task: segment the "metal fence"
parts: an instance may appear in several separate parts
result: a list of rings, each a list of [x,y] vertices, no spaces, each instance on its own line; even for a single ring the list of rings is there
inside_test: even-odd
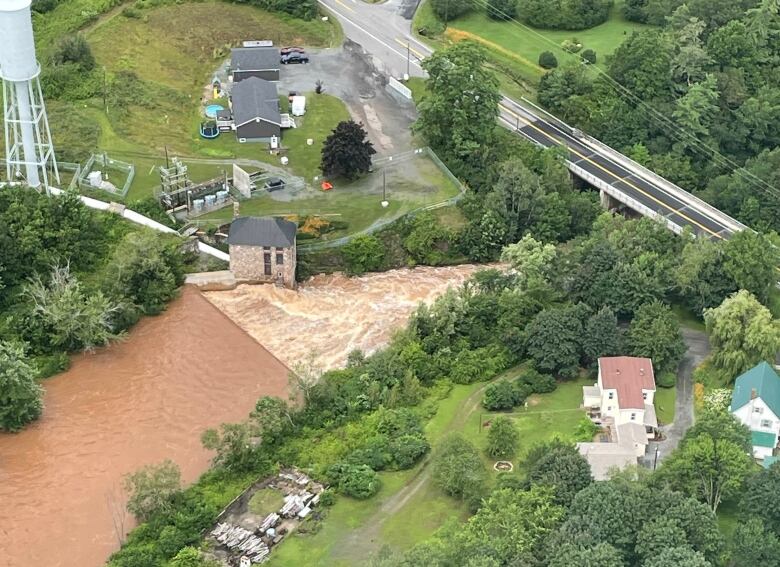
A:
[[[135,167],[133,164],[113,159],[109,157],[104,153],[99,154],[92,154],[78,175],[74,177],[79,187],[86,187],[103,190],[114,195],[124,198],[129,190],[135,175]],[[87,179],[95,165],[104,169],[111,169],[124,173],[126,177],[122,187],[118,187],[114,190],[108,187],[95,187],[91,185]]]

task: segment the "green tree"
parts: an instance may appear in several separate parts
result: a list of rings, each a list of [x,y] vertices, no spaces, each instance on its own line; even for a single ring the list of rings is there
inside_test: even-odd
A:
[[[557,444],[551,446],[543,456],[531,465],[528,474],[528,481],[533,485],[543,485],[550,486],[553,490],[555,503],[568,508],[576,495],[593,481],[589,464],[573,445],[565,444]]]
[[[95,60],[89,44],[82,34],[65,37],[59,44],[53,56],[53,62],[57,65],[67,63],[76,63],[81,71],[91,71],[95,66]]]
[[[484,408],[490,411],[499,411],[512,409],[516,404],[517,395],[514,385],[505,378],[487,386],[484,394],[482,404]]]
[[[173,567],[219,567],[219,563],[213,560],[206,559],[198,549],[190,546],[182,548],[170,561],[168,566]]]
[[[586,29],[604,22],[608,19],[612,3],[608,0],[518,0],[518,12],[525,22],[535,27],[549,29],[560,29],[575,30]]]
[[[379,270],[383,266],[385,253],[383,245],[375,236],[368,234],[363,234],[353,238],[340,249],[345,261],[347,275],[361,275],[366,272]]]
[[[287,402],[277,397],[267,396],[263,396],[257,401],[254,409],[250,415],[259,428],[260,434],[264,442],[271,444],[283,439],[286,434],[295,426],[292,417],[292,410]]]
[[[775,286],[777,279],[776,270],[780,260],[777,249],[769,239],[762,234],[744,230],[735,234],[726,242],[724,250],[725,254],[724,268],[726,272],[733,280],[738,288],[749,291],[762,302],[767,302],[770,290]]]
[[[727,377],[733,379],[761,361],[773,361],[776,353],[780,347],[780,328],[767,309],[749,291],[741,290],[725,299],[719,307],[705,310],[704,317],[712,349],[711,361],[713,366]]]
[[[659,372],[676,370],[677,366],[686,350],[677,318],[668,306],[657,301],[639,307],[634,319],[630,325],[628,333],[628,342],[632,355],[651,358],[655,369]]]
[[[181,490],[181,477],[179,468],[172,460],[166,460],[156,465],[148,465],[139,470],[124,477],[124,487],[128,495],[127,509],[141,522],[147,521],[155,514],[172,510],[171,498]]]
[[[381,481],[378,475],[369,465],[362,464],[339,463],[331,466],[328,470],[327,476],[337,487],[340,492],[354,498],[365,499],[374,495],[381,487]]]
[[[507,20],[515,18],[517,14],[517,5],[516,0],[488,0],[487,7],[487,14],[491,19],[500,20]]]
[[[431,0],[431,6],[435,15],[442,21],[446,23],[463,15],[469,12],[472,7],[471,3],[466,0]]]
[[[250,470],[256,461],[256,454],[252,434],[252,428],[247,423],[223,423],[219,429],[211,428],[204,431],[201,436],[201,442],[205,449],[216,451],[216,453],[212,461],[215,466],[223,467],[232,472],[244,472]]]
[[[21,346],[0,340],[0,430],[13,431],[18,431],[25,425],[39,417],[43,409],[43,388],[36,383],[34,369],[25,361],[24,350]]]
[[[498,107],[500,97],[497,78],[486,66],[486,54],[482,48],[470,41],[462,41],[445,50],[438,50],[423,62],[423,67],[428,74],[426,84],[428,93],[418,106],[419,117],[414,127],[417,132],[421,133],[435,150],[441,151],[446,160],[457,165],[456,172],[467,178],[476,175],[481,176],[490,154],[495,148]],[[455,1],[446,0],[452,9]]]
[[[712,567],[711,563],[705,559],[701,553],[694,551],[687,547],[666,547],[655,556],[648,558],[643,567]]]
[[[556,547],[554,550],[549,550],[552,557],[548,563],[548,567],[569,567],[575,565],[579,567],[625,567],[625,564],[618,550],[608,543],[599,543],[592,547],[581,547],[571,543],[565,543]]]
[[[501,256],[501,261],[508,263],[517,271],[517,282],[522,289],[527,289],[541,283],[546,283],[549,272],[556,255],[555,245],[539,242],[530,235],[525,235],[519,242],[504,247]]]
[[[148,229],[128,233],[117,246],[108,267],[104,288],[116,297],[127,300],[145,314],[152,315],[162,312],[168,302],[175,297],[178,289],[184,282],[184,258],[181,251],[181,240],[175,236],[163,235]]]
[[[510,565],[519,558],[526,556],[558,525],[564,514],[564,509],[554,503],[549,490],[542,487],[533,487],[527,491],[504,488],[493,491],[475,515],[469,519],[464,529],[454,537],[454,556],[450,562],[439,565],[458,565],[489,566]],[[485,558],[493,561],[485,563]]]
[[[68,350],[82,349],[90,350],[98,346],[106,345],[115,335],[112,329],[112,318],[119,308],[100,292],[88,293],[76,277],[71,274],[69,265],[53,267],[47,284],[37,275],[24,287],[24,294],[31,304],[31,323],[47,337],[50,347]]]
[[[666,548],[671,547],[687,547],[687,535],[675,520],[663,517],[659,517],[653,519],[644,526],[638,534],[637,538],[636,549],[638,554],[647,560],[657,555]]]
[[[369,171],[371,164],[371,156],[376,153],[371,142],[367,140],[367,134],[362,125],[350,120],[340,122],[326,139],[322,148],[322,154],[321,169],[324,175],[331,177],[343,178],[352,180]]]
[[[780,488],[780,465],[774,464],[767,469],[763,469],[747,479],[742,492],[740,502],[740,510],[744,516],[756,516],[769,531],[776,534],[780,533],[780,503],[776,497]]]
[[[704,309],[719,305],[727,295],[737,290],[732,278],[728,276],[724,267],[725,255],[723,246],[709,239],[703,238],[696,238],[689,241],[683,249],[680,261],[674,272],[673,278],[675,287],[684,300],[687,306],[697,314],[703,313]]]
[[[610,61],[608,68],[609,75],[642,100],[669,99],[671,95],[671,68],[673,52],[673,46],[669,37],[661,31],[649,30],[634,33],[618,47]]]
[[[689,494],[695,495],[704,502],[715,512],[724,498],[728,499],[738,494],[753,465],[752,457],[745,451],[744,447],[729,438],[722,436],[720,432],[689,430],[679,447],[666,459],[657,474],[659,480],[665,483],[673,489]]]
[[[487,443],[486,452],[490,457],[498,459],[505,459],[513,457],[516,453],[519,440],[519,433],[511,419],[505,416],[498,416],[492,420],[487,435]]]
[[[469,501],[479,498],[482,494],[487,475],[482,459],[474,445],[458,434],[450,434],[438,446],[433,457],[433,470],[432,477],[435,483],[448,494]]]
[[[617,318],[609,307],[605,306],[589,318],[585,326],[583,340],[583,353],[588,364],[594,365],[600,357],[620,355],[623,350],[623,338],[617,323]]]
[[[774,531],[765,526],[761,519],[754,517],[748,517],[747,519],[738,523],[733,535],[731,556],[735,559],[735,565],[776,565],[778,556],[780,556],[780,540]],[[776,494],[772,494],[772,501],[776,500]]]
[[[436,218],[428,211],[415,216],[412,222],[412,229],[403,242],[404,247],[417,263],[428,265],[440,265],[446,258],[452,236],[448,230],[440,224]]]
[[[551,51],[545,51],[540,54],[538,61],[539,66],[545,69],[553,69],[558,67],[558,61],[556,57]]]
[[[597,56],[595,51],[591,49],[587,49],[582,52],[580,56],[582,60],[591,65],[596,64],[597,60]]]
[[[539,313],[526,327],[526,350],[538,369],[556,374],[563,377],[573,377],[576,373],[581,356],[583,327],[581,322],[574,308],[560,308],[556,309],[547,309]]]

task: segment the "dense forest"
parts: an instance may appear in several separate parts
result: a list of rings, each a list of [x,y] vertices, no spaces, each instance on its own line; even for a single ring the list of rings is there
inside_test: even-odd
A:
[[[758,230],[778,229],[777,169],[780,122],[780,80],[776,72],[780,56],[780,16],[775,0],[731,2],[681,2],[663,0],[627,3],[626,14],[633,19],[650,21],[662,27],[633,34],[608,59],[606,71],[596,75],[581,65],[553,70],[541,78],[539,102],[563,119],[578,126],[688,190],[696,191],[707,201]]]

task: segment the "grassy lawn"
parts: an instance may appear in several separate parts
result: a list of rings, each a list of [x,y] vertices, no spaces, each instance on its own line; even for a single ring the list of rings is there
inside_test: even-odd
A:
[[[671,388],[658,388],[655,393],[654,402],[659,425],[666,425],[673,422],[675,413],[676,393],[676,387]]]
[[[449,23],[446,31],[438,39],[422,38],[436,48],[444,47],[448,41],[471,39],[480,43],[488,50],[492,64],[498,72],[502,90],[511,96],[533,97],[538,81],[544,72],[538,65],[539,55],[544,51],[553,51],[561,65],[567,62],[580,63],[579,55],[572,55],[559,47],[564,40],[575,38],[584,45],[582,49],[593,49],[597,55],[597,65],[603,68],[606,55],[612,54],[631,33],[650,26],[628,21],[622,15],[623,0],[618,0],[612,9],[609,20],[603,24],[586,30],[576,31],[559,31],[536,29],[513,22],[503,22],[492,20],[481,10],[472,12]],[[424,2],[416,13],[413,27],[415,31],[424,28],[441,32],[442,26],[435,17],[428,3]]]
[[[283,496],[281,492],[272,488],[264,488],[256,492],[249,501],[248,507],[251,512],[258,515],[267,515],[280,509],[284,503]]]
[[[720,530],[727,542],[731,542],[733,540],[734,532],[739,522],[738,515],[738,511],[736,502],[723,502],[718,508],[716,514]]]
[[[121,71],[133,71],[140,80],[139,93],[145,95],[122,108],[113,108],[110,100],[106,109],[100,99],[89,103],[88,113],[101,130],[98,149],[118,159],[136,164],[136,177],[126,200],[147,196],[160,181],[154,167],[165,163],[165,148],[171,155],[220,159],[243,158],[278,164],[280,160],[255,144],[239,144],[233,135],[227,133],[214,140],[205,140],[199,136],[200,102],[205,92],[204,88],[217,67],[229,56],[230,48],[246,38],[268,38],[279,44],[290,43],[321,47],[338,44],[343,36],[337,22],[305,21],[278,14],[272,14],[247,5],[237,5],[214,0],[187,2],[143,10],[141,18],[128,18],[118,12],[105,16],[86,33],[99,67],[105,68],[109,79]],[[286,132],[282,143],[289,149],[290,173],[311,179],[316,173],[322,140],[338,122],[348,117],[346,107],[336,98],[324,95],[308,98],[308,115],[295,120],[302,127]],[[220,175],[224,165],[189,163],[192,180],[197,182]],[[306,138],[314,138],[313,146],[306,146]]]
[[[315,189],[307,189],[298,194],[291,201],[276,200],[274,195],[262,192],[259,196],[241,203],[241,214],[258,215],[316,215],[347,223],[347,228],[326,234],[323,239],[333,239],[367,228],[376,222],[393,219],[419,207],[440,202],[458,194],[459,190],[428,157],[418,157],[397,167],[389,167],[386,174],[388,207],[382,209],[382,173],[377,171],[357,181],[343,184],[335,181],[333,190],[326,192]],[[454,228],[463,223],[460,211],[452,211],[453,207],[448,207],[439,213],[444,222]],[[232,219],[232,210],[224,209],[204,215],[201,219],[218,224]],[[413,171],[415,175],[409,175],[409,171]]]

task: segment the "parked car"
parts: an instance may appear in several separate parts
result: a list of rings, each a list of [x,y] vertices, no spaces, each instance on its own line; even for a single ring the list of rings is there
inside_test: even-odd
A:
[[[304,48],[296,46],[287,46],[289,47],[285,47],[281,48],[280,53],[282,55],[284,55],[295,52],[300,53],[305,53],[305,52]]]
[[[280,190],[285,187],[285,183],[282,179],[278,178],[269,178],[266,182],[264,189],[270,192],[271,191]]]
[[[281,56],[280,62],[283,64],[293,64],[304,63],[304,64],[309,62],[309,58],[304,54],[296,52],[292,52]]]

